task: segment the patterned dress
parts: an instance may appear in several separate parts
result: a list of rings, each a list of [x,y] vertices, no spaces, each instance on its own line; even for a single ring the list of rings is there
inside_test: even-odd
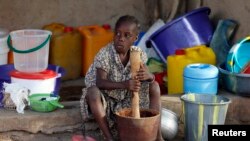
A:
[[[125,67],[124,66],[121,61],[118,54],[115,49],[113,43],[109,43],[106,47],[102,48],[96,56],[93,63],[90,67],[85,77],[85,82],[86,88],[83,89],[83,93],[80,102],[81,109],[81,113],[83,120],[83,121],[87,121],[88,119],[93,118],[87,104],[85,99],[86,93],[87,88],[96,85],[96,68],[100,68],[108,73],[108,79],[114,82],[120,82],[125,81],[131,79],[130,69],[130,65],[129,61]],[[115,118],[115,112],[116,112],[124,108],[128,108],[131,107],[131,91],[124,89],[117,89],[113,90],[101,90],[102,94],[101,94],[104,107],[106,111],[106,115],[108,119],[108,123],[112,133],[116,135],[115,131],[116,132],[114,128]],[[148,108],[149,106],[149,84],[148,82],[144,82],[141,84],[141,88],[139,92],[140,98],[140,108]],[[146,63],[147,59],[146,53],[142,52],[141,59],[143,63]]]

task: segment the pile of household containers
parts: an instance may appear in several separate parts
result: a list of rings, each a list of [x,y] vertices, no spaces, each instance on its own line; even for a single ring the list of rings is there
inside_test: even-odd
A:
[[[106,25],[102,26],[98,25],[94,25],[82,26],[76,28],[67,26],[63,24],[57,23],[53,23],[44,26],[43,29],[48,30],[52,32],[52,36],[50,46],[49,63],[52,64],[61,66],[65,69],[67,73],[62,79],[67,80],[76,79],[82,76],[85,76],[87,71],[94,59],[94,57],[100,49],[112,41],[113,37],[113,32],[110,27],[111,26]]]
[[[168,94],[179,94],[185,92],[198,92],[196,91],[191,91],[190,87],[197,87],[197,91],[199,89],[205,88],[199,86],[202,83],[206,83],[208,82],[210,78],[214,78],[218,77],[218,70],[214,65],[213,69],[215,70],[210,70],[211,66],[205,67],[201,67],[197,66],[194,70],[194,67],[186,67],[189,65],[196,63],[202,63],[208,64],[215,65],[216,60],[215,55],[212,49],[203,45],[199,46],[197,46],[189,48],[181,49],[177,49],[175,54],[173,55],[169,55],[167,58],[167,65],[168,81],[167,86],[168,90]],[[193,78],[192,81],[197,81],[202,79],[204,80],[199,82],[201,83],[195,83],[199,85],[194,85],[189,83],[185,83],[184,78],[188,78],[186,77]],[[217,72],[210,75],[210,71],[214,71]],[[205,90],[200,90],[199,92],[203,91],[205,94],[207,89]],[[217,91],[212,93],[214,94],[218,92]],[[199,65],[202,66],[206,66],[204,65]],[[216,88],[217,90],[217,86],[216,84]]]
[[[66,70],[67,73],[65,75],[62,79],[62,80],[66,80],[75,79],[80,77],[81,73],[82,59],[81,61],[82,55],[82,44],[81,46],[82,39],[81,34],[76,30],[72,27],[69,27],[59,23],[51,23],[53,24],[45,25],[43,28],[44,30],[48,30],[52,32],[52,35],[50,45],[49,63],[51,64],[58,65],[62,67]]]
[[[184,75],[187,76],[189,75],[190,71],[187,71],[185,75],[184,72],[185,67],[190,64],[199,63],[211,65],[216,65],[216,57],[214,51],[208,46],[211,40],[213,35],[214,29],[210,20],[209,15],[211,11],[209,7],[202,7],[191,11],[184,15],[167,23],[159,29],[152,34],[149,38],[147,42],[149,44],[153,47],[163,62],[165,62],[167,67],[167,80],[166,85],[168,89],[168,94],[181,94],[185,92],[189,92],[192,93],[188,87],[191,86],[183,86],[188,83],[184,83]],[[218,77],[218,73],[213,73],[214,76],[208,75],[205,73],[194,77],[198,80],[203,79],[204,84],[207,79],[210,83],[214,83],[214,81],[209,81],[210,78],[202,76],[205,75],[214,78]],[[213,71],[218,72],[217,68],[215,66]],[[195,85],[191,87],[203,88],[202,87]],[[209,93],[203,90],[198,91],[200,92]],[[208,68],[204,68],[201,70],[210,69]],[[192,71],[200,71],[192,69]],[[218,92],[217,91],[212,93],[214,94]],[[185,87],[188,90],[184,90]]]
[[[184,94],[181,96],[183,111],[183,118],[185,130],[185,140],[190,141],[203,141],[207,140],[207,130],[209,124],[224,124],[228,106],[231,101],[227,97],[218,96],[218,82],[219,72],[216,66],[216,57],[213,49],[209,47],[214,31],[214,29],[209,17],[211,10],[207,7],[202,7],[191,11],[184,15],[167,23],[150,36],[147,41],[147,44],[154,48],[162,62],[166,63],[167,69],[167,81],[166,85],[168,89],[168,94]]]
[[[220,64],[219,68],[221,75],[221,84],[223,84],[225,89],[237,95],[250,97],[250,88],[249,90],[250,84],[250,53],[249,55],[250,47],[250,36],[246,36],[233,45],[231,49],[230,49],[225,62],[221,64]]]
[[[7,64],[8,60],[8,55],[9,49],[7,45],[8,30],[1,28],[0,29],[0,66]],[[0,102],[2,99],[3,97],[2,92],[3,82],[6,81],[8,81],[1,76],[6,74],[3,74],[6,72],[2,71],[1,67],[0,69],[0,73],[1,71],[0,76]],[[1,106],[1,102],[0,103],[0,108]]]
[[[58,95],[59,91],[59,87],[60,77],[64,74],[64,69],[59,66],[49,65],[48,64],[49,48],[49,44],[51,36],[51,32],[46,30],[32,29],[26,29],[24,30],[18,30],[10,32],[7,41],[8,46],[13,53],[14,60],[14,64],[9,64],[0,66],[1,72],[5,72],[1,74],[1,80],[4,80],[0,83],[6,82],[11,83],[17,83],[22,86],[27,88],[30,90],[30,94],[45,93],[50,93],[54,95]]]

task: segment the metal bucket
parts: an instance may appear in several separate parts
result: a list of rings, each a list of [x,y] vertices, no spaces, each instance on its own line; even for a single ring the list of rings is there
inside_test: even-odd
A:
[[[207,128],[208,130],[208,125],[219,124],[224,124],[227,112],[228,106],[231,101],[231,100],[225,97],[220,96],[216,95],[204,94],[188,94],[181,96],[181,97],[183,108],[184,120],[185,140],[188,141],[207,141],[208,139]]]
[[[178,118],[176,114],[172,111],[168,109],[164,108],[162,108],[161,115],[161,131],[163,138],[167,140],[171,140],[175,138],[178,132]]]

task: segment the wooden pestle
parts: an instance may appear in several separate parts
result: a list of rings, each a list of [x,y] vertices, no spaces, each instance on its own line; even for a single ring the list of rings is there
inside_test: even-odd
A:
[[[141,52],[137,50],[131,50],[130,53],[130,57],[131,73],[132,79],[136,79],[135,78],[137,72],[140,68],[141,58],[140,59]],[[139,101],[139,93],[137,92],[133,92],[133,95],[131,105],[132,113],[132,117],[136,118],[140,118],[140,114]]]

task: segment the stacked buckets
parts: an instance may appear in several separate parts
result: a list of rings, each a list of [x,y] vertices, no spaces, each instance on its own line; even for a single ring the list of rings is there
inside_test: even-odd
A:
[[[208,125],[214,125],[218,124],[223,125],[226,117],[228,106],[231,101],[227,98],[222,96],[217,95],[218,75],[218,71],[217,67],[209,64],[195,63],[197,64],[191,64],[186,66],[183,73],[184,79],[184,90],[185,94],[181,97],[183,108],[184,121],[185,139],[187,141],[208,141]]]
[[[51,35],[51,31],[32,29],[28,29],[24,30],[19,30],[10,32],[10,36],[8,38],[7,43],[9,47],[14,53],[14,67],[10,65],[2,66],[9,74],[11,79],[11,83],[17,83],[24,87],[28,88],[30,90],[30,94],[43,93],[53,93],[54,95],[58,95],[58,91],[59,87],[57,82],[60,77],[64,71],[63,69],[58,66],[48,65],[49,49],[49,43]]]
[[[7,45],[7,41],[8,31],[5,29],[0,28],[0,65],[7,64],[8,55],[9,49]]]

